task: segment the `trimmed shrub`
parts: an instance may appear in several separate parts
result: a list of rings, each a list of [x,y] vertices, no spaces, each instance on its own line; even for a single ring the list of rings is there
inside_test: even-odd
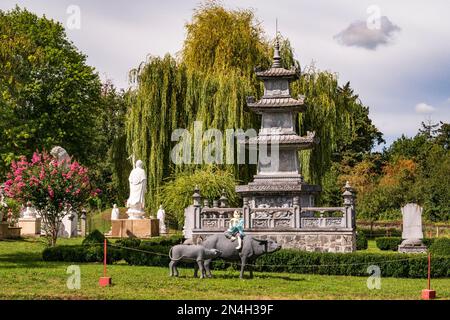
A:
[[[169,237],[157,237],[146,240],[141,243],[144,243],[150,245],[171,246],[183,243],[184,239],[182,235],[173,235]]]
[[[387,250],[398,251],[398,247],[402,242],[402,238],[400,237],[381,237],[375,239],[377,247],[381,250]],[[435,238],[426,238],[422,239],[422,241],[425,246],[430,247],[433,242],[435,241]]]
[[[96,229],[89,233],[89,235],[82,241],[82,245],[100,245],[104,243],[105,237],[99,230]],[[107,242],[109,242],[108,239]]]
[[[432,254],[436,255],[445,256],[450,256],[450,238],[437,238],[432,244],[429,248],[429,250]]]
[[[437,238],[426,238],[422,239],[423,244],[429,248],[434,242]]]
[[[364,232],[360,230],[358,230],[356,234],[356,244],[357,250],[366,250],[368,247],[368,241],[366,237]]]
[[[131,265],[139,265],[156,266],[160,266],[167,267],[170,261],[169,256],[169,251],[172,246],[167,246],[155,245],[143,242],[138,249],[143,251],[128,251],[128,254],[124,258],[127,263]]]
[[[143,265],[168,266],[169,261],[168,254],[171,247],[182,242],[184,238],[180,235],[176,235],[169,237],[158,237],[145,241],[135,238],[118,239],[115,243],[109,245],[107,251],[107,262],[112,263],[117,261],[124,260],[133,265]],[[104,238],[103,234],[96,229],[84,240],[82,245],[64,246],[58,246],[44,249],[42,255],[44,261],[86,262],[103,262],[104,256],[103,247],[102,243]],[[157,254],[151,254],[128,249],[127,248],[149,251]]]
[[[73,245],[71,246],[62,246],[48,247],[43,250],[42,255],[44,261],[52,261],[75,262],[103,262],[104,256],[103,246],[97,246]],[[108,247],[107,252],[107,263],[111,264],[122,259],[121,251],[116,249],[112,247]]]
[[[423,278],[427,277],[427,256],[423,254],[382,254],[357,252],[351,253],[325,253],[300,251],[293,249],[283,249],[272,254],[263,255],[253,262],[255,271],[268,272],[309,273],[329,275],[368,276],[367,268],[371,265],[379,265],[383,276],[390,277]],[[131,252],[126,261],[131,265],[141,265],[167,267],[170,261],[169,256],[170,246],[159,246],[142,243],[139,249],[152,253],[138,252]],[[432,261],[432,277],[450,277],[450,257],[435,257]],[[213,270],[238,270],[238,264],[228,262],[218,259],[213,262]],[[194,263],[184,262],[179,265],[192,268]]]
[[[398,246],[401,244],[402,240],[402,238],[400,237],[380,237],[375,239],[377,247],[381,250],[389,250],[396,251],[398,250]]]
[[[367,268],[371,265],[378,265],[382,271],[382,276],[391,277],[425,278],[427,275],[427,256],[423,254],[413,254],[409,255],[405,254],[379,254],[355,252],[356,253],[329,253],[307,252],[290,249],[284,249],[274,253],[262,256],[255,261],[256,266],[254,270],[261,271],[301,273],[309,273],[333,275],[362,276],[368,276]],[[446,277],[450,276],[450,257],[435,257],[432,261],[432,277]]]
[[[55,261],[76,262],[85,262],[85,255],[86,257],[85,250],[86,248],[83,246],[78,245],[74,246],[62,246],[48,247],[43,250],[42,255],[44,261]]]
[[[123,238],[125,239],[120,239],[115,242],[114,245],[121,247],[136,248],[140,247],[141,241],[139,238]]]

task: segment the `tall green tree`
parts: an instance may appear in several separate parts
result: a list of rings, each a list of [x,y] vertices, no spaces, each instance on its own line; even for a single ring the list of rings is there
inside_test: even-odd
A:
[[[96,133],[92,138],[96,148],[93,150],[96,161],[90,165],[91,176],[91,180],[97,185],[101,187],[102,192],[99,198],[102,202],[102,205],[110,206],[114,203],[121,205],[125,204],[128,194],[128,175],[132,168],[131,163],[127,159],[125,127],[125,119],[127,110],[126,95],[125,91],[117,91],[111,81],[107,80],[102,86],[100,101],[100,107],[96,116],[96,121],[95,126],[97,129]]]
[[[0,172],[2,177],[12,161],[22,155],[29,157],[37,149],[49,149],[56,145],[61,145],[72,155],[85,164],[91,164],[96,158],[94,143],[96,131],[96,117],[98,113],[101,84],[99,78],[94,69],[86,64],[86,57],[69,41],[61,24],[43,17],[39,17],[25,9],[16,8],[10,11],[0,11]]]

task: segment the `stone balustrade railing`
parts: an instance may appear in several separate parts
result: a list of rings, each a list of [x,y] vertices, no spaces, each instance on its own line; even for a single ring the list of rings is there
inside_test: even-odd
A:
[[[209,207],[209,202],[205,200],[203,208],[200,204],[200,194],[197,189],[194,194],[195,219],[194,228],[198,230],[213,231],[225,231],[229,226],[229,221],[236,210],[240,212],[244,219],[244,228],[247,230],[289,230],[293,231],[298,230],[355,229],[355,213],[353,203],[353,194],[347,190],[344,193],[344,207],[301,207],[297,204],[290,207],[274,207],[252,208],[245,204],[242,208],[231,208],[227,207],[227,199],[223,193],[219,201],[214,201],[213,207]]]

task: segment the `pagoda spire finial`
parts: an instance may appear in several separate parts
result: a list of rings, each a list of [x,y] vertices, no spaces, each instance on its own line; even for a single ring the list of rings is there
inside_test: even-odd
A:
[[[281,68],[281,59],[279,49],[278,29],[278,19],[276,19],[276,33],[275,44],[273,61],[272,68]]]

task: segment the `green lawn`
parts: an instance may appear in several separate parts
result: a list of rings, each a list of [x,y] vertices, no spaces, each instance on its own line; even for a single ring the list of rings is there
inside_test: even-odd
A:
[[[108,267],[108,272],[113,280],[113,287],[101,288],[97,285],[103,269],[101,264],[80,264],[81,272],[81,290],[69,290],[66,285],[69,276],[66,272],[69,263],[42,262],[41,252],[45,245],[43,241],[38,239],[26,239],[19,241],[0,241],[0,299],[242,299],[411,299],[420,299],[421,290],[426,286],[426,279],[408,279],[382,278],[380,290],[368,290],[366,277],[307,275],[282,273],[255,273],[255,278],[239,280],[237,271],[214,271],[215,279],[196,279],[192,277],[192,270],[180,269],[180,278],[168,278],[168,268],[132,266],[120,263]],[[450,279],[436,279],[431,282],[439,298],[450,299]],[[82,239],[60,239],[57,244],[79,244]],[[371,244],[368,250],[378,250]]]

